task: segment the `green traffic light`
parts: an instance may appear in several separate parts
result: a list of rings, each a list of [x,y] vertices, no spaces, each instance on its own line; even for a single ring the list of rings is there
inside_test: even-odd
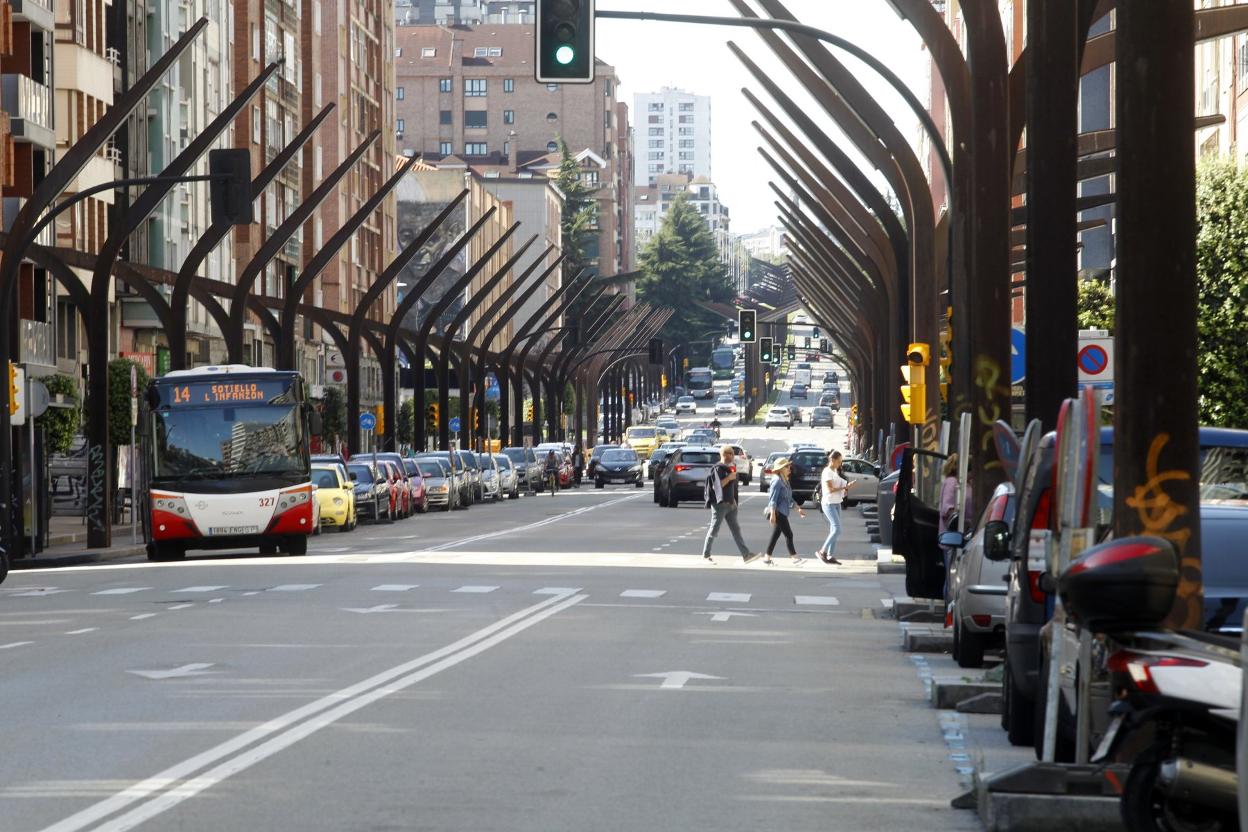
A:
[[[571,64],[575,58],[575,51],[571,46],[563,45],[556,49],[555,58],[558,63],[565,66]]]

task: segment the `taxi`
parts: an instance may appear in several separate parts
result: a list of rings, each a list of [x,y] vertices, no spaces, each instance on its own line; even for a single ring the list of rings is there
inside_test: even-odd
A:
[[[311,469],[311,481],[316,487],[315,492],[320,509],[321,525],[325,527],[334,527],[341,531],[351,531],[359,523],[353,482],[343,477],[340,465],[330,464],[314,464]]]
[[[633,449],[639,457],[644,460],[648,459],[659,445],[669,440],[669,436],[665,430],[652,425],[635,425],[626,429],[623,440],[622,445]]]

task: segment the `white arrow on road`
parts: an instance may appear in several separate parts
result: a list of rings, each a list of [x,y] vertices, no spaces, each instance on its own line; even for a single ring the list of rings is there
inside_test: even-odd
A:
[[[659,689],[682,689],[690,679],[721,680],[725,677],[716,676],[686,671],[669,671],[660,673],[640,674],[635,674],[635,678],[659,678],[664,679]]]
[[[380,604],[371,607],[363,608],[340,608],[344,611],[348,611],[363,614],[395,612],[426,613],[433,613],[448,612],[453,610],[447,609],[428,609],[400,608],[398,604]]]
[[[211,671],[206,669],[213,667],[214,663],[191,663],[176,668],[165,670],[131,670],[126,672],[149,679],[160,680],[213,674],[219,671]]]
[[[723,611],[717,612],[698,612],[694,614],[710,615],[710,622],[722,622],[729,621],[732,616],[757,617],[752,613]]]

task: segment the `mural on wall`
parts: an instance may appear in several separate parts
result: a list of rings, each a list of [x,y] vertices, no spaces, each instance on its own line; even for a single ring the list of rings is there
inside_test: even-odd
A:
[[[400,186],[397,207],[397,228],[399,249],[409,244],[444,210],[458,192],[449,193],[446,198],[431,195],[430,190],[413,183],[416,187],[402,187],[418,177],[409,176]],[[466,227],[466,212],[456,212],[444,221],[432,238],[399,274],[398,282],[406,285],[399,288],[399,298],[416,286],[463,234]],[[468,267],[465,247],[414,304],[404,320],[404,326],[415,330],[425,322],[428,312],[454,283],[462,277]],[[432,331],[436,334],[443,334],[444,328],[462,308],[464,302],[462,296],[452,303]]]

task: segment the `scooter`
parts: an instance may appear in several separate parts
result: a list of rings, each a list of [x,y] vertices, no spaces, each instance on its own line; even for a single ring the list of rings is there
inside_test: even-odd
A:
[[[1093,632],[1105,634],[1114,648],[1107,659],[1114,699],[1110,709],[1112,720],[1091,761],[1095,763],[1119,760],[1132,763],[1120,803],[1123,823],[1130,832],[1235,832],[1239,830],[1235,741],[1244,675],[1237,638],[1196,631],[1169,631],[1158,629],[1172,608],[1179,581],[1178,559],[1172,544],[1154,537],[1119,538],[1088,550],[1064,570],[1057,583],[1062,602],[1070,616]]]

